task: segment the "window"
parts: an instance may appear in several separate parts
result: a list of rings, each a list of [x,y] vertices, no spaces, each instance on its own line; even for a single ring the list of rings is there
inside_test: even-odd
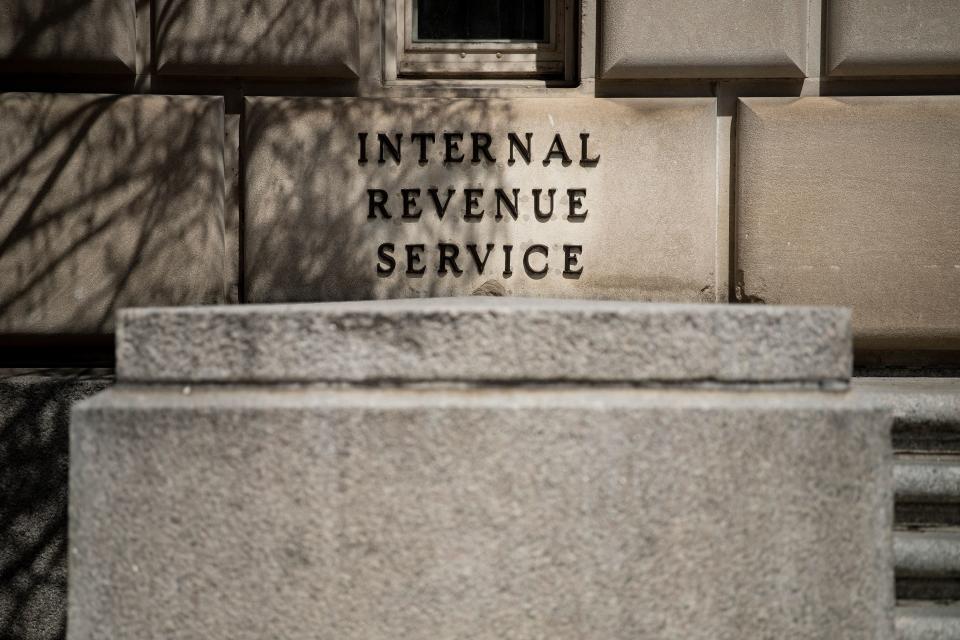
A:
[[[388,41],[387,78],[481,78],[485,77],[520,78],[571,79],[573,63],[573,0],[388,0],[387,11],[392,11],[390,4],[395,4],[396,29],[388,28]]]
[[[525,42],[545,42],[548,1],[544,0],[494,0],[490,1],[460,0],[416,0],[413,4],[413,42],[469,41],[476,40],[498,42],[520,41]]]

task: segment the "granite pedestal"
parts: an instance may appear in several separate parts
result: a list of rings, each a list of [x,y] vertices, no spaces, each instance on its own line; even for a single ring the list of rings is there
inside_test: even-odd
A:
[[[69,638],[379,639],[871,638],[893,638],[892,481],[888,414],[850,397],[850,314],[840,310],[473,298],[442,300],[134,310],[119,315],[118,386],[80,405],[72,415]]]

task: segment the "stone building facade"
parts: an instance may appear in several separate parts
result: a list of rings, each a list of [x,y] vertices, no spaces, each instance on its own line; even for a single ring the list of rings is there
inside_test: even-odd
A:
[[[63,638],[65,615],[67,406],[111,382],[116,312],[127,307],[365,300],[493,294],[509,296],[723,304],[827,305],[853,308],[855,388],[895,412],[898,628],[904,638],[959,637],[960,517],[960,130],[960,6],[953,0],[564,0],[472,3],[493,13],[418,0],[0,0],[0,368],[0,629],[0,637]]]

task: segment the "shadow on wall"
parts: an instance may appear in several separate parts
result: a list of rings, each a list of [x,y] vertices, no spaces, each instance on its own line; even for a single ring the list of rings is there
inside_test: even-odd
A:
[[[135,70],[135,31],[133,0],[3,0],[0,4],[0,70],[19,71],[46,70],[60,70],[131,73]]]
[[[162,72],[266,75],[271,76],[305,76],[335,78],[357,77],[358,35],[356,0],[243,0],[232,2],[213,0],[155,0],[155,47],[158,69]]]
[[[479,188],[508,187],[503,164],[474,163],[442,164],[442,131],[467,131],[463,151],[470,155],[469,132],[484,130],[483,123],[512,121],[509,101],[462,100],[296,99],[261,98],[248,101],[245,145],[247,150],[245,227],[244,232],[247,299],[252,302],[327,301],[469,295],[489,278],[466,273],[437,276],[435,258],[425,264],[430,272],[422,278],[376,276],[378,245],[385,240],[396,244],[397,269],[403,269],[403,248],[406,243],[423,243],[430,247],[438,242],[453,241],[464,247],[469,243],[502,243],[508,241],[511,224],[493,222],[490,214],[480,222],[464,222],[462,192],[452,199],[442,223],[433,212],[426,190],[434,186],[444,198],[449,187],[466,184]],[[368,188],[389,189],[396,208],[399,187],[422,188],[420,220],[400,221],[398,210],[391,220],[368,219]],[[376,132],[380,131],[404,134],[402,160],[398,165],[392,158],[382,165],[377,162]],[[437,136],[428,164],[419,163],[419,151],[410,141],[410,132],[433,131]],[[358,132],[370,132],[372,161],[360,166]]]
[[[0,378],[0,531],[0,637],[22,640],[58,640],[64,637],[66,622],[67,548],[68,440],[69,411],[72,404],[105,388],[112,381],[105,375],[84,374],[69,377],[19,376]]]
[[[126,306],[216,303],[224,300],[224,231],[223,107],[220,98],[189,98],[158,96],[94,96],[38,94],[5,94],[0,97],[0,273],[0,333],[98,333],[112,330],[114,312]]]

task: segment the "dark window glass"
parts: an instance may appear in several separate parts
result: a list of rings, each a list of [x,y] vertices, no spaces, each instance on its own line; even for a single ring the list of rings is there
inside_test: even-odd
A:
[[[416,0],[416,40],[504,40],[545,41],[547,0]]]

